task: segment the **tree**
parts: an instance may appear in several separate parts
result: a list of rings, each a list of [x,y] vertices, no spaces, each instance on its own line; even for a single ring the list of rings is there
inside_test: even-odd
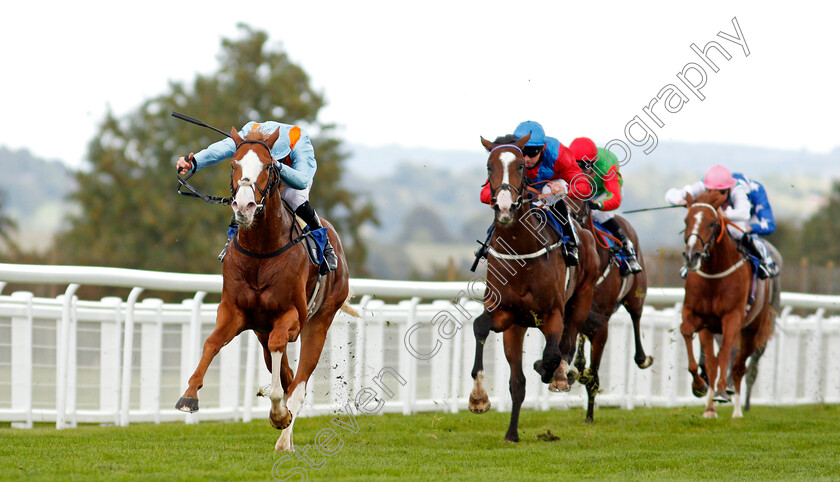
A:
[[[223,39],[219,70],[213,76],[198,75],[189,88],[179,83],[170,83],[169,92],[147,101],[134,112],[120,119],[109,112],[89,146],[90,171],[77,173],[79,189],[72,197],[81,207],[81,214],[71,219],[69,229],[57,238],[62,260],[67,263],[203,273],[219,271],[219,264],[215,256],[224,244],[231,211],[227,206],[205,204],[201,200],[177,196],[174,159],[200,149],[221,138],[219,134],[170,117],[172,110],[188,114],[226,131],[232,126],[239,128],[249,120],[272,120],[299,125],[308,131],[315,147],[318,169],[311,195],[312,206],[332,222],[341,235],[352,273],[356,276],[362,274],[367,253],[358,229],[366,222],[378,223],[370,201],[339,186],[345,157],[339,140],[332,135],[335,126],[318,123],[317,116],[325,102],[322,94],[312,89],[307,74],[279,48],[266,48],[267,34],[239,24],[243,36],[239,40]],[[226,195],[230,192],[230,173],[223,163],[198,172],[190,181],[207,194]]]
[[[824,263],[831,261],[836,263],[840,261],[840,181],[836,181],[833,186],[825,205],[816,212],[804,223],[802,231],[802,253],[807,256],[812,263]]]

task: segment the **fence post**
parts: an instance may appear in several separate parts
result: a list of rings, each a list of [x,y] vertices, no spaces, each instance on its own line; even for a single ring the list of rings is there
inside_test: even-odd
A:
[[[70,350],[75,348],[75,344],[71,345],[71,338],[70,334],[71,328],[71,313],[73,296],[80,285],[73,283],[68,286],[63,297],[62,317],[59,323],[59,329],[57,333],[57,356],[56,360],[57,370],[57,379],[56,388],[57,392],[56,403],[56,428],[60,430],[67,427],[66,414],[69,364],[70,360]]]
[[[120,426],[128,426],[129,422],[130,398],[130,394],[132,379],[132,366],[134,323],[135,319],[134,308],[139,295],[143,292],[143,288],[136,287],[131,290],[126,302],[126,318],[124,334],[123,354],[123,358],[120,407]]]
[[[17,299],[25,303],[25,316],[11,318],[11,395],[12,409],[21,410],[25,413],[25,421],[11,424],[12,428],[30,429],[33,425],[32,413],[33,359],[32,351],[33,297],[32,292],[16,292],[11,295],[13,299]]]
[[[190,325],[190,357],[193,367],[197,367],[201,354],[201,308],[203,300],[207,293],[203,291],[199,291],[194,295],[191,314]],[[197,413],[187,413],[184,421],[188,424],[195,424],[199,422]]]

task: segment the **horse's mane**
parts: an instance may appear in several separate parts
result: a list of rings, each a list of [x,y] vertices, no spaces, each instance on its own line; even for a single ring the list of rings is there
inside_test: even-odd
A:
[[[271,133],[264,133],[258,129],[252,129],[243,140],[256,140],[265,142],[271,135]]]
[[[694,202],[697,202],[709,204],[716,208],[721,206],[727,200],[727,196],[718,190],[707,190],[700,193],[695,199],[694,197]]]
[[[512,134],[508,134],[501,136],[497,137],[493,142],[494,144],[501,145],[513,144],[520,138]]]

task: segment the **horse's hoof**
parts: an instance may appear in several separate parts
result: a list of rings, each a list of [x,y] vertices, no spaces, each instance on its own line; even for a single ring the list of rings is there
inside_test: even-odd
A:
[[[715,410],[713,409],[708,409],[703,412],[703,417],[706,418],[717,418],[717,414]]]
[[[477,397],[471,394],[469,400],[469,408],[472,413],[477,414],[482,414],[488,411],[491,405],[489,399],[485,393],[482,397]]]
[[[574,384],[579,378],[580,380],[580,375],[578,371],[574,369],[571,369],[567,374],[568,383],[570,386]]]
[[[590,424],[592,424],[594,421],[594,417],[587,416],[585,423]]]
[[[505,441],[507,443],[518,443],[520,440],[517,432],[513,434],[506,434]]]
[[[270,413],[270,421],[272,425],[277,429],[282,430],[286,428],[291,425],[292,417],[291,411],[287,410],[286,415],[282,417],[279,417],[273,413]]]
[[[176,404],[175,408],[183,412],[192,413],[197,412],[199,409],[198,399],[189,397],[181,397]]]
[[[732,395],[735,394],[736,390],[735,389],[734,384],[728,384],[725,389],[725,390],[728,395]]]
[[[708,391],[708,387],[704,384],[702,387],[698,388],[693,385],[692,386],[692,392],[695,397],[700,398],[701,398],[706,395]]]
[[[654,360],[655,359],[651,356],[646,356],[640,363],[638,359],[636,361],[637,366],[641,369],[645,369],[649,367],[653,364]]]
[[[567,380],[562,380],[554,379],[548,387],[549,391],[556,392],[566,392],[570,391],[571,387]]]
[[[533,365],[534,370],[539,374],[542,375],[543,373],[543,362],[540,358],[540,360],[536,360]]]
[[[727,403],[731,402],[731,399],[728,394],[724,391],[716,391],[713,396],[712,400],[719,403]]]

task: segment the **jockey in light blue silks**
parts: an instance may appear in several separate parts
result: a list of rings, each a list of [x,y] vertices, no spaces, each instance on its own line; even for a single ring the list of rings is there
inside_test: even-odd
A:
[[[319,217],[308,200],[317,166],[313,147],[307,133],[299,127],[274,121],[258,122],[250,121],[238,133],[244,139],[253,130],[258,130],[264,134],[269,135],[280,129],[280,136],[271,149],[272,156],[281,169],[279,174],[286,187],[283,191],[281,197],[290,207],[313,231],[322,227]],[[236,149],[234,141],[229,137],[211,145],[195,154],[191,153],[189,161],[182,156],[177,162],[179,172],[194,168],[198,170],[232,157]],[[337,268],[337,257],[327,236],[324,251],[324,260],[330,271]],[[218,258],[223,260],[227,245]],[[288,157],[292,165],[282,163]]]
[[[707,189],[724,191],[727,195],[727,202],[721,207],[726,219],[738,227],[728,226],[728,232],[736,241],[740,241],[743,246],[759,260],[757,274],[759,278],[764,279],[777,276],[779,271],[767,248],[756,234],[768,234],[775,229],[771,210],[769,220],[765,217],[758,217],[757,212],[766,213],[769,207],[765,193],[763,197],[763,202],[751,201],[750,195],[752,187],[744,176],[737,180],[726,166],[715,165],[708,170],[703,180],[686,186],[681,189],[673,188],[667,191],[665,201],[673,205],[685,204],[686,193],[695,197]],[[683,279],[688,271],[684,266],[680,273]],[[753,231],[756,225],[760,231]],[[754,186],[761,186],[754,182]]]

